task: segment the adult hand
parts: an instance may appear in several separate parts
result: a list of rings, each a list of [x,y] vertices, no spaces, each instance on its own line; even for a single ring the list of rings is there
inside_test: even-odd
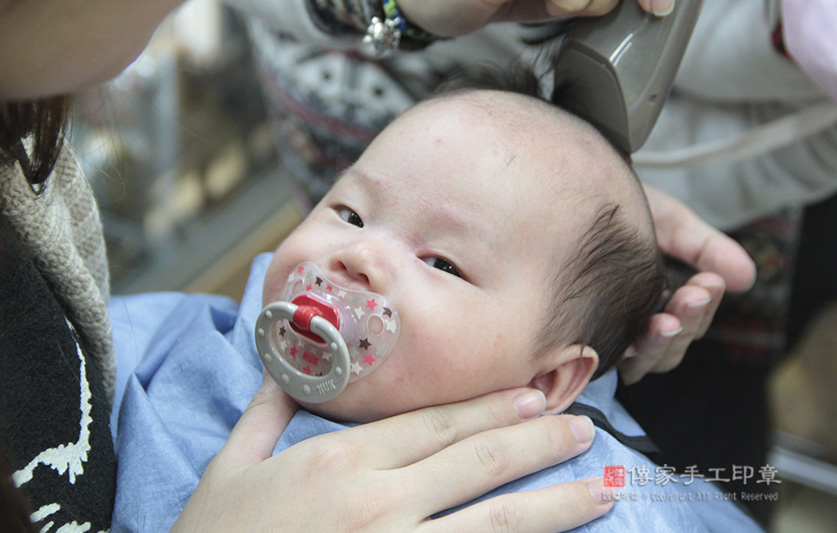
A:
[[[443,37],[453,37],[468,34],[490,23],[497,22],[543,22],[567,16],[600,16],[612,10],[621,0],[398,0],[399,9],[411,22],[430,32]],[[637,2],[647,12],[662,15],[668,14],[673,7],[675,0],[623,0]]]
[[[284,531],[524,531],[541,532],[562,531],[585,523],[607,512],[614,503],[603,498],[601,478],[573,482],[531,492],[500,496],[437,519],[428,518],[434,514],[470,500],[502,484],[576,456],[591,446],[594,426],[587,417],[559,416],[537,417],[544,410],[543,394],[527,389],[504,391],[453,405],[433,407],[306,440],[272,457],[276,441],[295,410],[291,401],[268,376],[231,434],[229,440],[208,467],[172,531],[215,531],[280,529]]]
[[[664,253],[682,261],[700,271],[674,293],[664,313],[653,316],[645,336],[637,342],[631,354],[620,362],[619,367],[623,380],[629,384],[637,382],[648,372],[667,372],[680,364],[690,343],[702,337],[708,328],[726,289],[736,292],[748,290],[755,281],[755,265],[740,244],[707,223],[683,203],[653,187],[644,185],[654,221],[659,247]]]

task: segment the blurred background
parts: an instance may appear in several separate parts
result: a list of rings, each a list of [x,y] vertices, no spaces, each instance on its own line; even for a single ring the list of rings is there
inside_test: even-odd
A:
[[[109,84],[82,94],[76,102],[70,135],[102,209],[114,294],[167,290],[224,294],[239,301],[252,257],[261,252],[272,251],[300,219],[279,160],[251,58],[251,49],[241,17],[212,0],[198,0],[186,3],[160,27],[146,50],[127,70]]]
[[[255,72],[246,26],[240,16],[213,0],[190,0],[161,26],[147,50],[121,76],[104,87],[81,94],[76,103],[71,139],[101,205],[111,267],[111,285],[114,295],[166,290],[223,294],[239,301],[253,256],[273,250],[304,216],[276,148],[276,141]],[[780,482],[772,530],[779,533],[837,532],[837,363],[837,305],[820,301],[813,313],[797,326],[793,346],[772,372],[770,383],[773,425],[769,463],[777,468]],[[824,239],[833,247],[833,230]],[[818,227],[837,227],[837,219]]]

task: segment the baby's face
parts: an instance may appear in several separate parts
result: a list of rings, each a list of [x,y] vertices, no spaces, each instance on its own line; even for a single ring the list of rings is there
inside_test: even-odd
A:
[[[393,305],[402,319],[399,339],[383,364],[369,375],[349,385],[336,400],[306,407],[331,418],[364,422],[423,407],[471,398],[491,391],[526,385],[543,370],[532,352],[552,291],[557,265],[563,264],[588,218],[573,199],[581,191],[576,174],[584,167],[571,163],[578,149],[569,141],[560,158],[554,155],[562,139],[537,134],[540,119],[532,118],[532,128],[507,128],[505,109],[496,116],[464,95],[439,99],[413,109],[382,132],[291,236],[280,245],[266,275],[263,302],[276,301],[291,270],[303,261],[314,262],[335,285],[383,294]],[[518,98],[495,93],[496,98]]]

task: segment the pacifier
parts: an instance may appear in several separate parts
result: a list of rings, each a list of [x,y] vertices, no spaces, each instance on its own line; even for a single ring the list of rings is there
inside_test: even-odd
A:
[[[299,265],[289,276],[278,301],[265,306],[256,322],[255,335],[257,349],[265,367],[274,380],[291,396],[303,402],[320,403],[328,401],[339,395],[350,381],[355,381],[374,371],[384,360],[395,344],[400,328],[399,316],[386,298],[376,293],[346,289],[330,282],[314,263],[306,262]]]

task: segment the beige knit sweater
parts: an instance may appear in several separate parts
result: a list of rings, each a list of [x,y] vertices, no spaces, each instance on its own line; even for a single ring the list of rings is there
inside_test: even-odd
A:
[[[93,193],[83,175],[70,147],[65,145],[42,194],[36,197],[17,166],[0,168],[0,211],[8,217],[22,243],[34,259],[36,264],[84,342],[87,352],[101,373],[109,399],[112,403],[116,376],[116,366],[111,327],[107,310],[109,291],[108,268],[101,219]]]

